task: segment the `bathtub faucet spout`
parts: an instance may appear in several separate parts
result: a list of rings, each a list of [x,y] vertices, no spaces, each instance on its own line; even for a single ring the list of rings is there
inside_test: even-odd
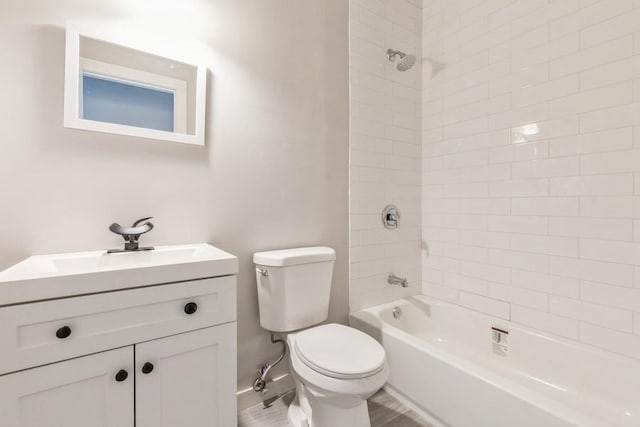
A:
[[[403,287],[408,287],[408,282],[406,278],[399,277],[392,273],[390,273],[387,278],[387,282],[392,285],[399,285]]]

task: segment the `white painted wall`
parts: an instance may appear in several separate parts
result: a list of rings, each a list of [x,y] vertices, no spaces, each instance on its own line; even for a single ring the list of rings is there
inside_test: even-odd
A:
[[[350,171],[351,270],[350,303],[352,311],[420,293],[420,239],[421,69],[420,58],[411,70],[400,72],[387,60],[386,49],[392,48],[420,56],[421,44],[421,0],[351,0],[350,21],[351,150]],[[400,229],[387,231],[381,223],[381,210],[389,203],[396,204],[401,212]],[[391,272],[408,279],[410,286],[405,289],[387,284],[386,277]]]
[[[244,0],[174,1],[110,0],[72,1],[4,0],[0,17],[0,94],[0,129],[0,270],[32,254],[100,249],[122,246],[122,240],[108,231],[110,222],[128,223],[139,217],[153,214],[156,227],[142,242],[157,245],[207,241],[240,257],[238,292],[239,388],[249,387],[259,364],[279,351],[259,325],[252,254],[256,251],[303,245],[332,245],[337,251],[330,315],[333,321],[345,321],[348,308],[348,210],[347,203],[348,181],[348,4],[340,0]],[[191,38],[195,43],[184,47],[196,50],[210,69],[206,147],[198,147],[67,129],[62,127],[63,105],[64,24],[67,20],[104,22],[119,30],[130,27]],[[287,366],[279,366],[275,374],[284,372]]]
[[[422,218],[425,249],[422,274],[423,292],[497,317],[640,359],[640,2],[629,0],[559,0],[424,0],[423,157]],[[435,76],[427,57],[446,63],[446,68]]]

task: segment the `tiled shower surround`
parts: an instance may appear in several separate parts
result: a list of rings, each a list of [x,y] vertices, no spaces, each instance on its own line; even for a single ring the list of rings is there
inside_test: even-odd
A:
[[[422,202],[422,292],[503,319],[628,356],[640,359],[640,0],[425,0],[423,5]],[[375,185],[366,189],[375,195]],[[354,248],[361,254],[367,247]]]
[[[351,133],[350,202],[351,240],[350,261],[351,265],[350,300],[351,311],[421,292],[420,266],[421,120],[421,60],[407,72],[399,72],[386,56],[387,47],[397,49],[420,56],[421,44],[421,0],[350,0],[350,49]],[[382,208],[391,203],[397,205],[401,213],[400,228],[392,231],[384,229],[381,219]],[[392,286],[386,283],[387,274],[392,272],[408,279],[409,287]]]

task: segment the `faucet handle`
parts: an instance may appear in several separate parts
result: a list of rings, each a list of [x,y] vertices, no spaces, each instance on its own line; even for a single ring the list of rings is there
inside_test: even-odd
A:
[[[154,226],[151,222],[147,221],[153,217],[147,217],[136,221],[132,227],[124,227],[117,223],[113,223],[109,226],[109,230],[116,234],[122,235],[125,239],[129,241],[128,236],[139,236],[152,230]]]
[[[154,217],[146,217],[138,220],[133,223],[132,227],[136,227],[140,225],[142,223],[147,222]],[[153,224],[149,222],[149,223],[151,226],[151,228],[153,228]]]

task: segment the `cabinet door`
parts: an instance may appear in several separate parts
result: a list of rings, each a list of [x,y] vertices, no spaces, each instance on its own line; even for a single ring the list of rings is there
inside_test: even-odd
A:
[[[109,351],[2,376],[0,376],[0,427],[134,427],[134,405],[133,346],[123,348]]]
[[[178,426],[201,427],[228,427],[237,425],[236,403],[236,323],[228,324],[194,331],[136,345],[136,427],[174,427]]]

